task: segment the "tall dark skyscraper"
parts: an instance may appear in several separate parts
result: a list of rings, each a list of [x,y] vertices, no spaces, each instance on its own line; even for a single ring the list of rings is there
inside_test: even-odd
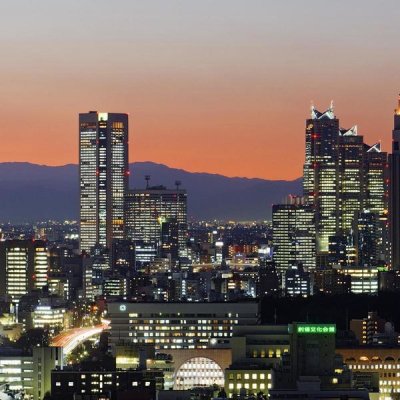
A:
[[[377,260],[382,261],[389,259],[385,245],[387,236],[387,194],[387,153],[381,151],[380,143],[370,146],[365,144],[362,136],[358,134],[356,125],[350,129],[340,129],[339,120],[335,115],[332,104],[325,112],[320,112],[312,106],[311,113],[311,118],[306,121],[306,142],[303,187],[308,204],[313,205],[315,216],[317,254],[328,254],[331,239],[336,243],[343,242],[338,236],[349,237],[348,246],[352,247],[354,232],[354,222],[359,212],[367,211],[375,214],[378,222],[378,233],[376,237]],[[348,252],[356,252],[355,248],[348,248]]]
[[[394,128],[392,134],[392,153],[390,157],[391,180],[390,181],[390,221],[391,243],[391,247],[392,261],[391,259],[392,268],[398,270],[400,269],[400,97],[399,95],[398,105],[394,113]]]
[[[129,171],[128,156],[128,114],[104,113],[94,111],[79,115],[80,187],[80,249],[88,252],[96,243],[110,248],[114,239],[123,239],[125,230],[124,221],[125,199],[128,188]]]
[[[339,202],[338,189],[339,171],[338,167],[339,157],[339,120],[334,116],[333,104],[323,113],[319,112],[313,106],[311,112],[311,118],[306,121],[306,142],[304,172],[303,187],[304,185],[304,192],[309,204],[314,205],[317,240],[317,252],[328,252],[329,244],[329,237],[335,235],[338,230],[339,222],[338,210]]]
[[[355,126],[349,130],[341,129],[339,132],[339,175],[338,183],[339,197],[338,209],[339,221],[339,232],[346,233],[351,230],[356,213],[364,208],[365,193],[364,188],[364,175],[363,171],[364,163],[364,149],[363,136],[357,135],[357,127]]]

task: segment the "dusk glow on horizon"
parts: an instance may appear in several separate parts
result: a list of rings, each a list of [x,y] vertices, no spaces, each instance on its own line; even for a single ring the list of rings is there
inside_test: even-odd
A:
[[[23,161],[51,165],[78,163],[78,114],[94,110],[129,114],[130,161],[151,161],[190,171],[273,179],[295,179],[302,175],[305,121],[309,117],[311,101],[323,112],[334,99],[336,115],[345,129],[357,124],[359,133],[371,145],[382,139],[383,151],[390,151],[393,114],[400,88],[400,54],[397,49],[400,8],[395,0],[381,2],[354,0],[296,2],[255,0],[250,2],[230,0],[212,1],[121,1],[116,4],[108,1],[55,2],[44,0],[39,2],[8,2],[2,6],[2,61],[0,69],[3,78],[0,94],[2,124],[0,162]]]

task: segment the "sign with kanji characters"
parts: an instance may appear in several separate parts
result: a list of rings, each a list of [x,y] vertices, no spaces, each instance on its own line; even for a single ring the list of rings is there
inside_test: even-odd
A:
[[[300,334],[335,334],[336,332],[336,325],[332,324],[297,324],[296,329],[297,327],[297,333]]]

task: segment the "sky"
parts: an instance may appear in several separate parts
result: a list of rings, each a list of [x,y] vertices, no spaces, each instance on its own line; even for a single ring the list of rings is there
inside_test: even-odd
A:
[[[335,111],[343,128],[358,124],[358,131],[371,144],[382,139],[383,150],[390,150],[393,113],[400,88],[400,3],[396,0],[240,0],[36,0],[3,0],[0,6],[0,161],[27,161],[40,164],[59,165],[78,162],[78,113],[92,110],[129,113],[130,122],[130,161],[151,161],[190,171],[217,173],[225,175],[277,179],[294,179],[301,176],[304,157],[304,129],[311,102],[323,112],[334,99]]]

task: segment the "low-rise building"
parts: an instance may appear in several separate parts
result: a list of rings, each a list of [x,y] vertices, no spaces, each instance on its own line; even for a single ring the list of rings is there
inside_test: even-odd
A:
[[[41,400],[47,392],[51,391],[51,372],[54,368],[63,366],[63,355],[62,348],[56,347],[33,347],[31,355],[24,354],[17,349],[11,349],[3,348],[0,354],[0,385],[4,384],[8,384],[11,390],[23,391],[26,395],[31,396],[33,400]]]
[[[163,390],[163,372],[153,371],[130,370],[124,371],[103,371],[67,369],[61,370],[53,370],[51,376],[51,393],[52,397],[58,400],[74,400],[83,399],[126,400],[130,399],[141,400],[156,400],[156,396],[157,390]]]
[[[111,329],[110,344],[113,349],[117,344],[142,343],[154,344],[157,349],[173,349],[186,348],[190,349],[201,348],[208,348],[212,339],[231,338],[234,326],[256,324],[258,317],[258,302],[206,303],[195,302],[181,303],[147,303],[117,302],[108,304],[108,317],[111,321]]]

